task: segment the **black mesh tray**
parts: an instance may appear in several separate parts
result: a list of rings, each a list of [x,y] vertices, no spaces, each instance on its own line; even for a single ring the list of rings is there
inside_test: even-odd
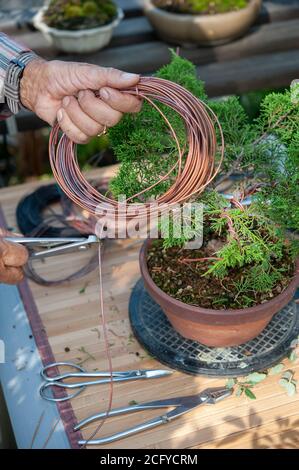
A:
[[[176,332],[159,306],[149,295],[144,288],[141,278],[135,286],[130,297],[129,313],[132,329],[139,342],[151,355],[161,362],[174,369],[194,375],[225,376],[229,377],[246,375],[251,372],[264,370],[278,362],[289,353],[292,341],[299,336],[299,309],[297,304],[293,301],[275,315],[264,331],[256,338],[239,346],[224,348],[212,348],[195,341],[186,339]]]

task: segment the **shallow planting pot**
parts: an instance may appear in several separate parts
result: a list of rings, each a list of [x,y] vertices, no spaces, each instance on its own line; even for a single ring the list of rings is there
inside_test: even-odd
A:
[[[33,17],[33,23],[36,29],[40,30],[51,44],[59,50],[72,53],[87,53],[96,51],[101,49],[107,45],[110,42],[114,28],[116,28],[124,16],[123,12],[119,7],[118,10],[117,16],[111,23],[94,28],[78,30],[63,30],[50,27],[44,22],[43,17],[45,11],[48,7],[44,7]]]
[[[155,284],[150,275],[147,265],[147,252],[152,241],[146,240],[141,249],[140,254],[140,268],[144,283],[146,289],[154,300],[159,304],[170,322],[176,331],[186,338],[195,340],[205,345],[215,347],[228,347],[242,344],[256,337],[267,325],[275,314],[291,301],[299,284],[299,260],[297,261],[296,272],[288,287],[279,295],[267,302],[250,308],[220,310],[203,308],[186,304],[180,301],[175,299],[164,292]]]
[[[161,38],[172,43],[184,45],[192,44],[207,45],[211,46],[228,42],[244,34],[255,20],[260,12],[262,0],[249,0],[247,7],[236,11],[211,15],[197,15],[177,13],[172,13],[156,7],[151,0],[145,0],[144,9],[145,14]]]

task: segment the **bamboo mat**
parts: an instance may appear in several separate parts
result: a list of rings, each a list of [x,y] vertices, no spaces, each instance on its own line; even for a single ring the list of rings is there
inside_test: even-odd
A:
[[[295,448],[299,446],[299,418],[298,413],[299,395],[289,398],[278,384],[279,376],[272,376],[254,388],[258,400],[251,400],[245,397],[232,397],[212,406],[203,406],[170,423],[100,448],[142,449],[177,448]],[[30,287],[56,361],[84,362],[83,366],[89,371],[107,370],[101,322],[99,312],[99,283],[97,270],[83,279],[56,287],[42,287],[30,282]],[[128,302],[131,290],[139,277],[138,254],[141,243],[132,240],[114,241],[106,242],[103,265],[103,283],[105,310],[108,322],[109,340],[114,370],[123,370],[141,368],[160,368],[161,364],[148,356],[135,339],[130,328],[128,316]],[[140,402],[197,393],[206,387],[224,385],[225,379],[190,376],[176,372],[169,378],[139,381],[115,384],[113,407],[127,406],[132,401]],[[88,388],[71,402],[75,416],[79,420],[106,409],[109,392],[108,384]],[[38,264],[39,273],[49,277],[58,277],[80,266],[91,253],[76,253],[50,258]],[[16,227],[15,208],[20,198],[47,181],[20,185],[0,190],[0,201],[9,227]],[[140,412],[130,416],[117,417],[107,420],[100,436],[109,435],[157,415],[158,411]],[[114,166],[88,173],[90,177],[111,176],[115,170]],[[97,425],[93,424],[82,430],[83,437],[88,438]],[[286,359],[286,367],[299,372],[299,364],[292,364]]]

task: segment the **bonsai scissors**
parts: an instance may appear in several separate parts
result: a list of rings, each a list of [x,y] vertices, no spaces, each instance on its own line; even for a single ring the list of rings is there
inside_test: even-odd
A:
[[[88,372],[82,367],[76,364],[68,362],[56,362],[45,366],[41,371],[41,375],[44,380],[40,388],[40,393],[41,397],[49,401],[56,402],[66,401],[75,397],[80,393],[88,386],[109,383],[111,379],[110,372]],[[112,378],[113,382],[120,382],[133,380],[157,378],[164,377],[172,374],[172,371],[155,369],[141,370],[117,371],[112,373]],[[58,387],[71,390],[75,389],[75,392],[65,397],[59,398],[52,397],[47,392],[47,388]],[[77,371],[73,372],[69,371],[65,373],[51,377],[47,373],[49,369],[58,366],[67,366]],[[93,378],[97,380],[90,380],[71,383],[64,382],[70,378],[77,378],[82,379]]]
[[[79,250],[79,251],[87,249],[96,243],[100,243],[100,239],[94,235],[89,235],[88,237],[58,238],[46,238],[24,237],[3,237],[3,239],[10,242],[22,244],[26,246],[30,251],[30,259],[37,259],[44,258],[67,253]],[[33,248],[42,248],[46,248],[43,250],[36,250]]]
[[[197,407],[204,404],[214,404],[231,395],[233,391],[224,387],[217,387],[215,388],[208,388],[198,394],[194,395],[159,400],[111,410],[107,417],[111,417],[143,410],[155,409],[172,407],[174,409],[162,415],[128,429],[106,437],[92,440],[79,440],[79,445],[91,444],[92,445],[98,445],[107,444],[145,430],[151,429],[159,425],[165,424],[191,411]],[[101,412],[81,421],[74,427],[75,431],[92,422],[106,417],[106,412]]]

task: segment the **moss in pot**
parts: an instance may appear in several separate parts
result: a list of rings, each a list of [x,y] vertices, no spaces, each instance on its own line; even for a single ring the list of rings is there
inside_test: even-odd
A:
[[[246,7],[248,4],[248,0],[153,0],[154,5],[164,10],[176,13],[195,14],[195,15],[200,14],[204,15],[207,14],[213,14],[224,13],[232,11],[236,11]]]
[[[292,103],[289,91],[267,95],[262,105],[259,118],[252,124],[235,96],[223,101],[210,101],[204,93],[204,84],[196,77],[195,66],[174,54],[171,63],[160,70],[157,75],[174,81],[184,86],[208,104],[217,114],[223,129],[226,144],[223,171],[228,175],[232,171],[251,172],[251,181],[243,180],[235,192],[234,199],[231,204],[211,186],[196,200],[203,204],[204,231],[203,246],[196,250],[186,250],[183,244],[197,235],[197,228],[191,224],[189,231],[179,238],[173,236],[178,218],[173,218],[168,235],[159,240],[145,242],[140,255],[140,267],[145,286],[154,299],[159,303],[176,330],[186,337],[194,339],[210,346],[230,346],[243,343],[258,335],[270,321],[273,315],[291,300],[299,283],[297,258],[298,252],[298,243],[286,235],[288,208],[280,204],[275,206],[275,197],[271,198],[271,193],[280,183],[284,183],[284,197],[287,202],[298,186],[299,179],[298,164],[299,126],[298,106]],[[142,112],[135,116],[126,116],[120,124],[110,131],[110,140],[115,153],[121,161],[119,173],[109,185],[115,196],[122,194],[129,196],[145,188],[166,172],[176,159],[176,146],[158,113],[145,103]],[[183,123],[174,111],[162,106],[164,112],[177,132],[182,148],[185,135]],[[151,191],[149,196],[155,197],[167,188],[170,183],[165,181]],[[255,193],[250,207],[241,204],[245,192]],[[280,159],[282,143],[285,149],[284,160]],[[288,217],[294,227],[299,220]],[[278,141],[266,138],[268,134],[276,136]],[[275,187],[272,180],[274,173],[277,178]],[[163,233],[163,218],[159,226]],[[286,185],[286,177],[292,175]]]
[[[51,0],[48,6],[42,8],[33,19],[34,26],[42,32],[46,37],[56,48],[66,52],[92,52],[100,49],[108,44],[112,36],[113,29],[117,26],[123,17],[123,11],[111,0]]]
[[[49,27],[64,30],[76,30],[94,28],[110,23],[117,15],[117,8],[113,1],[109,0],[52,0],[44,14],[44,21]]]

